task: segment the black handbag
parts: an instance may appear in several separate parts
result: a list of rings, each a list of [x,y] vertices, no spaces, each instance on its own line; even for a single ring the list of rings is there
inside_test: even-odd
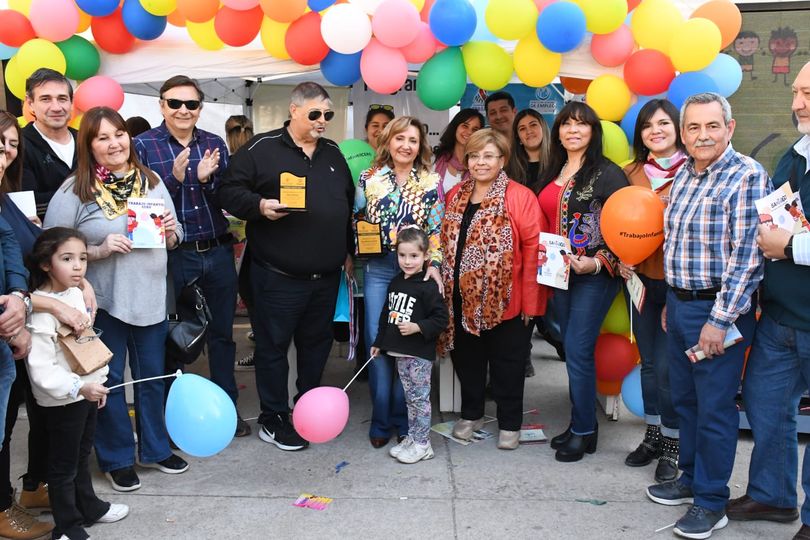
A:
[[[167,282],[167,316],[169,328],[166,345],[166,361],[191,365],[200,355],[206,342],[206,336],[211,319],[211,314],[201,288],[196,284],[196,280],[184,286],[175,300],[173,280],[170,272]]]

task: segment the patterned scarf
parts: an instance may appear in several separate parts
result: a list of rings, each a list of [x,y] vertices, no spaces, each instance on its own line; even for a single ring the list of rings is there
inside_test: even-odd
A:
[[[96,175],[96,200],[107,219],[111,220],[127,213],[127,201],[130,197],[137,198],[146,193],[146,184],[145,179],[135,167],[127,171],[123,177],[119,178],[102,165],[96,165],[95,171]]]
[[[687,157],[684,153],[679,150],[671,157],[657,160],[651,157],[643,164],[644,171],[651,183],[652,189],[656,191],[667,184],[667,180],[673,178],[680,166],[686,161]]]
[[[445,285],[445,302],[449,310],[450,324],[439,340],[439,350],[442,355],[453,349],[455,329],[454,321],[459,315],[454,314],[453,299],[454,290],[459,287],[462,304],[461,323],[464,330],[474,335],[493,328],[502,322],[502,316],[510,302],[512,288],[513,234],[506,206],[506,191],[509,180],[505,172],[501,171],[482,201],[469,226],[463,252],[457,253],[458,240],[463,217],[472,195],[475,183],[472,179],[464,181],[452,199],[447,202],[441,233],[441,241],[444,257],[441,269]],[[460,256],[459,283],[454,282],[454,271],[457,256]]]

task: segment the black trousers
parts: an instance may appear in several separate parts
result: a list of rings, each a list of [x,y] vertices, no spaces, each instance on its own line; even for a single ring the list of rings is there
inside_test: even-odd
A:
[[[17,376],[11,388],[6,416],[4,441],[0,450],[0,513],[11,507],[13,499],[13,488],[11,480],[10,459],[10,440],[18,415],[19,406],[24,402],[26,406],[29,424],[28,441],[28,468],[26,473],[23,477],[23,486],[25,490],[34,491],[38,486],[40,482],[45,482],[47,477],[48,449],[48,438],[43,408],[38,405],[33,396],[24,360],[15,361]]]
[[[49,492],[55,526],[52,537],[57,538],[62,535],[67,535],[70,540],[84,540],[89,537],[83,526],[93,524],[109,510],[110,504],[99,499],[95,494],[89,468],[89,457],[92,449],[98,410],[98,403],[83,400],[69,405],[53,407],[44,407],[49,438],[48,476]]]
[[[456,324],[454,349],[450,354],[461,385],[461,418],[469,420],[476,420],[484,416],[486,377],[488,367],[491,383],[493,397],[497,406],[497,417],[500,430],[519,431],[522,421],[522,414],[527,346],[527,331],[520,316],[501,323],[490,330],[481,332],[480,337],[465,332],[458,321]]]

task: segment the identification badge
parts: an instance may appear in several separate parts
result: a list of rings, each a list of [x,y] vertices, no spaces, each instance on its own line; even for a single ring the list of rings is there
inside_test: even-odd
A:
[[[362,257],[375,256],[382,255],[382,238],[381,227],[379,223],[371,223],[362,219],[356,221],[356,244],[357,256]]]
[[[299,177],[288,172],[285,172],[280,175],[280,192],[279,203],[287,207],[281,211],[306,211],[306,177]]]
[[[636,273],[633,272],[630,278],[626,280],[626,283],[630,298],[639,313],[642,313],[646,294],[646,289],[643,283]]]

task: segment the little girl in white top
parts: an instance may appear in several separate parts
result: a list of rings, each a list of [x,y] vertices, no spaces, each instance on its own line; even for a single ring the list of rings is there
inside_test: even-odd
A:
[[[35,399],[44,410],[49,438],[48,475],[49,493],[55,525],[53,539],[85,540],[89,537],[84,528],[86,524],[115,522],[125,518],[129,511],[128,505],[105,503],[96,496],[88,467],[89,457],[92,448],[98,408],[104,407],[108,390],[103,383],[107,380],[108,366],[103,367],[87,375],[78,375],[72,371],[58,342],[57,331],[60,324],[52,315],[45,313],[33,313],[28,326],[32,336],[32,349],[27,359],[29,374]],[[79,286],[87,267],[87,250],[85,237],[76,230],[60,227],[47,229],[39,236],[27,261],[30,277],[30,289],[35,294],[54,298],[82,311],[86,309]],[[89,316],[85,326],[92,326]]]

